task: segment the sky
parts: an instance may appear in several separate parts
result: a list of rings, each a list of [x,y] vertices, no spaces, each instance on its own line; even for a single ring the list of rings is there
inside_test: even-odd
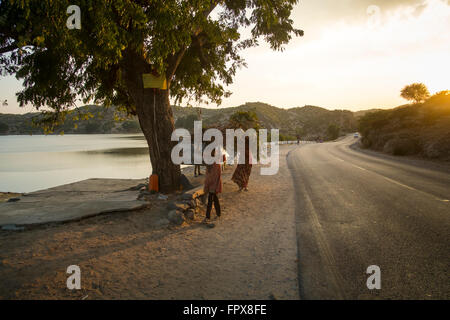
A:
[[[305,31],[304,37],[295,38],[285,47],[283,52],[273,51],[265,44],[255,48],[248,49],[242,53],[249,66],[238,71],[233,84],[227,88],[234,94],[223,100],[221,107],[233,107],[249,102],[261,101],[282,108],[288,108],[310,105],[320,106],[329,109],[345,109],[353,111],[374,108],[391,108],[406,103],[400,96],[400,91],[405,85],[417,82],[425,83],[431,93],[450,89],[450,2],[446,0],[300,0],[292,12],[295,27]],[[14,78],[0,78],[0,101],[8,99],[8,107],[0,106],[0,113],[23,113],[33,111],[33,106],[19,108],[14,94],[21,89],[21,83]],[[205,107],[218,108],[213,103]]]

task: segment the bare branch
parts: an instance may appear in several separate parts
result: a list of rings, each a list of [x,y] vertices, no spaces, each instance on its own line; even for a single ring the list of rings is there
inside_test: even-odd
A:
[[[15,43],[12,44],[2,48],[0,48],[0,54],[6,53],[12,51],[16,49],[18,49],[17,44]]]

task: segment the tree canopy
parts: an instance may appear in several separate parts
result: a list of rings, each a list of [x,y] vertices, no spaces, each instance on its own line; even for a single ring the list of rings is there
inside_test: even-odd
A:
[[[230,118],[229,123],[230,121],[230,126],[237,129],[238,128],[245,130],[252,129],[258,130],[260,126],[259,121],[259,120],[255,112],[251,111],[237,111],[231,115]]]
[[[200,120],[197,114],[189,114],[191,115],[186,115],[188,116],[178,118],[176,122],[175,123],[175,127],[178,128],[183,128],[188,130],[191,131],[194,129],[194,121],[198,121]]]
[[[430,97],[430,94],[425,84],[421,83],[415,83],[406,86],[402,89],[401,93],[401,97],[402,97],[407,100],[416,102],[417,103],[423,102],[425,100]]]
[[[103,1],[85,0],[76,1],[81,10],[81,29],[68,29],[65,24],[69,16],[66,11],[73,1],[61,0],[42,1],[38,0],[0,0],[0,69],[3,74],[13,74],[23,80],[24,90],[17,95],[21,104],[31,103],[38,108],[46,105],[57,112],[73,106],[79,96],[87,103],[91,98],[98,104],[123,106],[130,114],[135,114],[135,104],[122,80],[127,57],[142,60],[143,71],[165,75],[170,85],[170,95],[178,100],[185,99],[205,100],[220,103],[223,96],[229,95],[224,86],[230,84],[237,69],[246,64],[238,52],[242,49],[257,45],[260,38],[267,41],[273,49],[279,50],[295,35],[303,35],[302,31],[295,28],[289,14],[297,0],[228,0],[224,1],[204,0],[187,1],[165,0],[150,1],[140,0],[107,0]],[[242,39],[241,30],[246,27],[252,28],[249,37]]]

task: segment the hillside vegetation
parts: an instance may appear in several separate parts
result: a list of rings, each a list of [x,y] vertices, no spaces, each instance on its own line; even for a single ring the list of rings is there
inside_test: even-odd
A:
[[[297,136],[307,140],[313,140],[321,138],[327,138],[327,130],[330,125],[334,125],[340,128],[340,135],[357,130],[357,121],[352,112],[344,110],[337,110],[331,111],[323,108],[312,106],[307,106],[288,109],[279,108],[260,102],[254,102],[231,108],[213,109],[201,109],[202,119],[207,127],[214,126],[228,121],[231,115],[239,111],[251,111],[255,113],[260,123],[261,128],[272,129],[280,129],[280,137],[290,140],[295,140]],[[180,109],[188,113],[183,115],[197,114],[196,108],[185,108],[175,107],[174,114],[180,116]]]
[[[368,113],[360,118],[359,123],[359,130],[362,136],[361,143],[363,147],[374,149],[395,155],[419,155],[428,158],[450,160],[450,91],[444,91],[433,96],[422,103],[402,106],[394,109],[379,111]]]
[[[257,116],[261,127],[269,129],[273,128],[280,129],[280,136],[284,139],[294,139],[298,136],[303,139],[312,140],[321,138],[326,139],[329,127],[338,127],[340,134],[356,131],[357,127],[357,121],[352,112],[343,110],[337,110],[331,111],[320,107],[308,106],[289,109],[278,108],[264,103],[258,102],[254,103],[247,103],[238,107],[228,108],[200,108],[201,116],[206,127],[218,126],[227,122],[231,115],[239,111],[253,111]],[[123,119],[124,115],[119,113],[115,108],[106,109],[100,106],[89,105],[79,108],[78,112],[71,113],[67,118],[64,124],[54,130],[55,133],[85,134],[90,133],[136,133],[141,132],[137,118],[131,118]],[[32,119],[41,117],[39,113],[29,113],[24,115],[0,114],[0,134],[43,134],[43,129],[33,126]],[[199,108],[172,106],[176,125],[181,126],[195,118],[199,113]],[[87,118],[81,122],[77,119]]]

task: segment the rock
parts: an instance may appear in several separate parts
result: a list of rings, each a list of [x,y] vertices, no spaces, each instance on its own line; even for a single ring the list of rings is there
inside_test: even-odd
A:
[[[180,211],[185,211],[189,209],[191,207],[186,203],[175,203],[176,207],[176,209],[178,209]]]
[[[170,210],[174,210],[185,211],[190,208],[188,204],[187,203],[177,202],[172,202],[168,204],[167,209]]]
[[[167,200],[168,198],[168,196],[167,195],[159,194],[158,197],[159,200]]]
[[[203,186],[200,186],[196,188],[184,193],[182,196],[182,199],[185,200],[190,200],[195,199],[204,195]]]
[[[147,185],[143,183],[142,183],[140,184],[139,184],[136,186],[130,188],[129,190],[145,190],[147,187]]]
[[[6,201],[8,202],[16,202],[20,200],[20,198],[11,198]]]
[[[185,202],[190,208],[196,208],[197,205],[196,200],[197,199],[192,199],[192,200]]]
[[[193,198],[197,198],[203,196],[204,194],[203,186],[201,186],[191,191],[192,193],[193,191]]]
[[[193,199],[193,195],[190,193],[184,193],[181,197],[181,199],[186,200],[191,200]]]
[[[188,210],[184,212],[185,217],[191,220],[194,220],[195,216],[195,211],[192,209],[188,209]]]
[[[176,210],[171,210],[173,211],[169,211],[168,216],[168,220],[172,223],[176,225],[182,225],[185,220],[184,217],[184,215],[180,212]]]

